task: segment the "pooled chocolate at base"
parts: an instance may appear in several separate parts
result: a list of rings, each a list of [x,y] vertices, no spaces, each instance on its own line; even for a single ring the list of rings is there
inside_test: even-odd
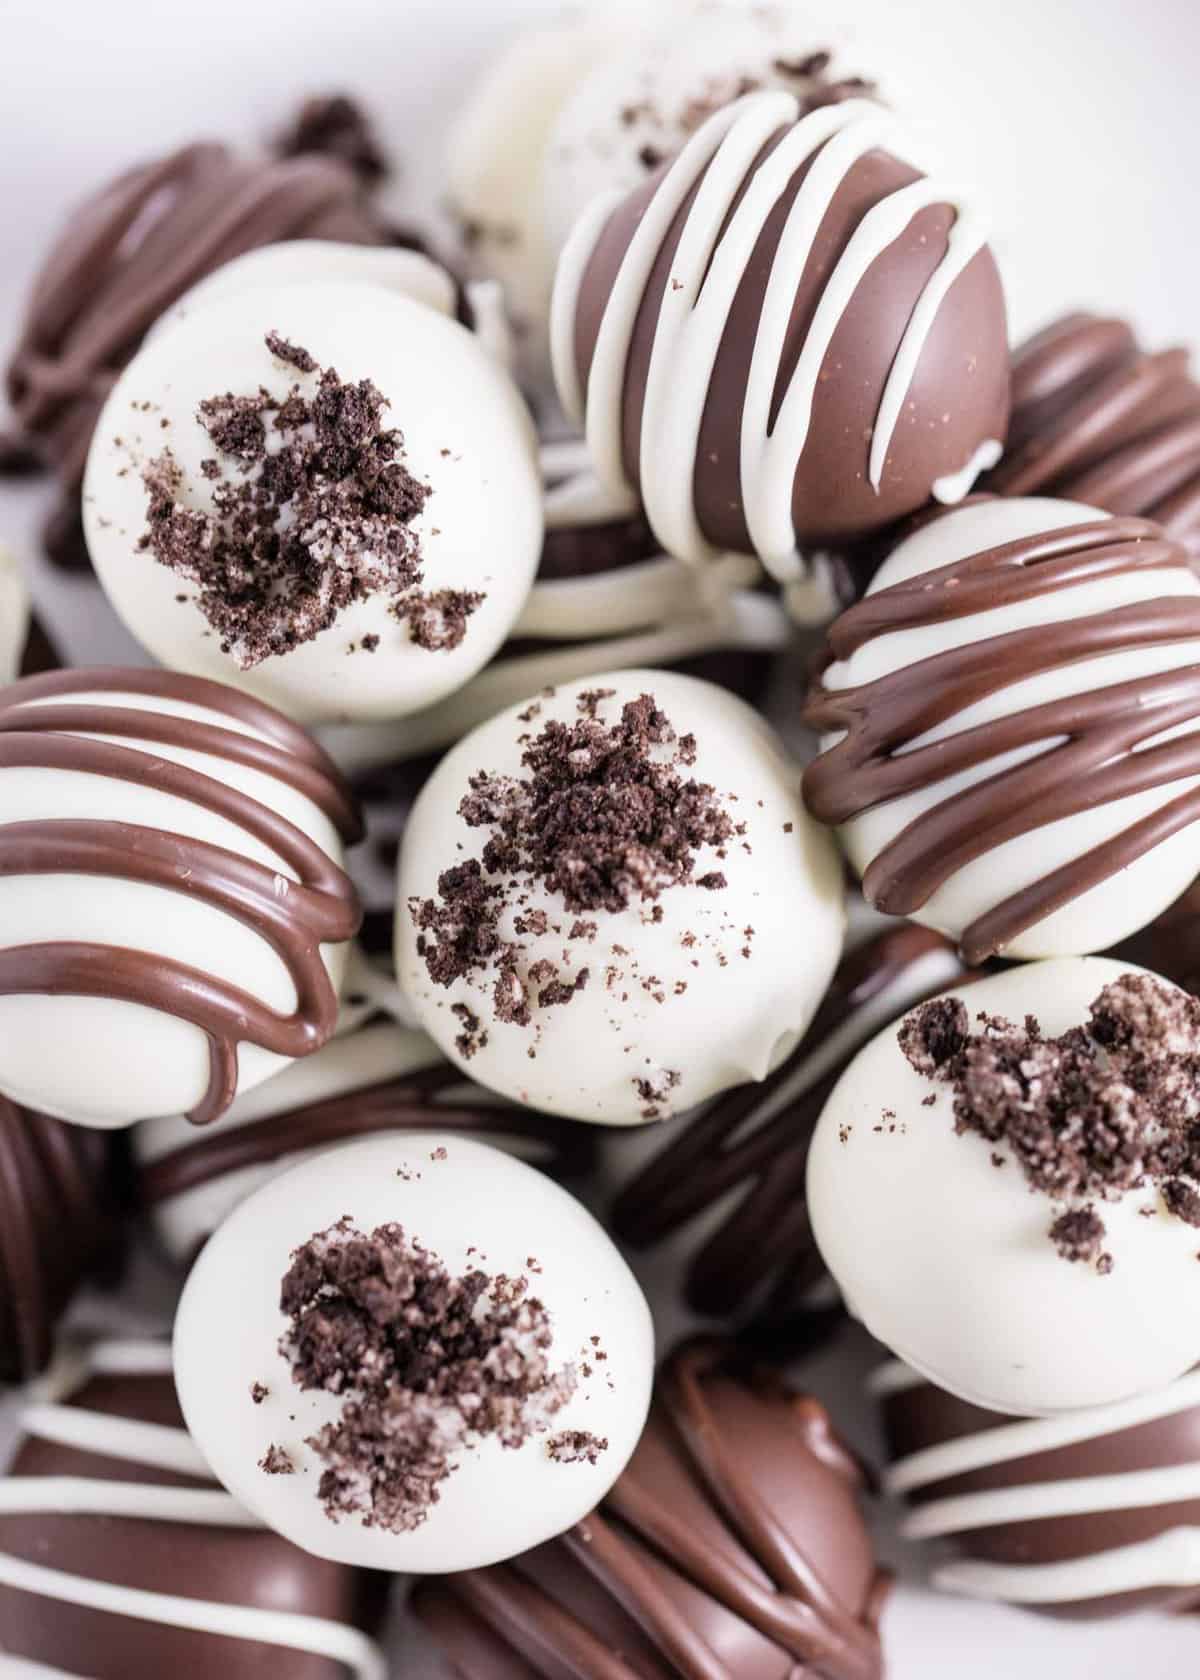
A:
[[[835,1435],[823,1406],[742,1361],[731,1344],[696,1342],[677,1350],[661,1371],[647,1428],[628,1468],[596,1512],[559,1539],[505,1565],[421,1582],[412,1607],[463,1680],[615,1680],[630,1673],[670,1680],[712,1680],[713,1675],[821,1675],[824,1680],[877,1680],[883,1670],[877,1626],[888,1582],[877,1570],[857,1499],[863,1484],[862,1470]]]

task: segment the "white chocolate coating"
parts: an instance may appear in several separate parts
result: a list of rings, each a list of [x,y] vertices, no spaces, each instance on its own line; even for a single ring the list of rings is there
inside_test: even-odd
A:
[[[793,313],[796,282],[813,253],[824,217],[858,159],[878,148],[910,162],[912,150],[895,116],[870,101],[853,99],[803,114],[799,100],[783,91],[752,94],[716,112],[689,140],[664,176],[631,238],[603,313],[584,395],[576,361],[575,326],[581,287],[596,241],[625,195],[619,191],[595,198],[581,214],[560,258],[552,303],[551,338],[556,385],[567,415],[584,426],[596,472],[615,492],[626,486],[622,446],[624,373],[651,271],[676,216],[694,192],[657,315],[639,434],[639,479],[647,519],[667,551],[697,563],[714,558],[693,504],[700,429],[714,367],[736,293],[767,220],[798,169],[818,152],[792,204],[772,262],[756,333],[740,426],[740,479],[749,538],[768,571],[785,584],[805,574],[793,520],[793,483],[809,430],[818,382],[832,337],[868,270],[925,206],[947,203],[956,210],[945,253],[919,296],[891,365],[872,430],[867,477],[878,491],[891,442],[922,353],[949,290],[986,241],[983,219],[952,190],[928,176],[892,192],[865,215],[828,277],[776,413],[775,394]],[[969,489],[969,461],[942,486],[960,497]],[[755,161],[773,134],[792,125],[761,166]]]
[[[479,1567],[513,1556],[565,1530],[592,1510],[620,1474],[637,1443],[649,1405],[654,1339],[649,1311],[634,1278],[602,1229],[576,1200],[531,1168],[503,1153],[459,1138],[439,1140],[445,1157],[435,1159],[428,1134],[397,1133],[328,1151],[273,1180],[239,1207],[206,1246],[191,1273],[177,1314],[174,1345],[177,1388],[190,1431],[222,1483],[269,1526],[317,1556],[388,1570],[421,1573]],[[294,1248],[345,1215],[362,1231],[396,1220],[457,1275],[479,1265],[490,1274],[529,1275],[531,1256],[539,1268],[531,1280],[551,1316],[553,1366],[575,1361],[579,1387],[552,1420],[552,1429],[583,1429],[609,1441],[594,1463],[555,1464],[536,1434],[518,1449],[505,1449],[491,1436],[464,1454],[420,1527],[397,1535],[347,1517],[335,1524],[325,1514],[315,1492],[321,1465],[304,1439],[340,1412],[334,1396],[299,1390],[277,1345],[288,1323],[279,1309],[279,1288]],[[300,1468],[291,1475],[267,1475],[257,1463],[274,1443]],[[579,1361],[595,1335],[609,1357],[585,1374]],[[254,1381],[271,1391],[257,1406],[248,1395]]]
[[[735,1084],[765,1077],[795,1046],[820,1002],[840,954],[844,921],[842,887],[835,852],[799,803],[796,770],[761,717],[725,690],[676,673],[633,670],[559,687],[533,721],[521,722],[521,705],[485,723],[448,754],[425,785],[409,820],[400,857],[396,973],[426,1031],[479,1082],[538,1109],[607,1124],[634,1124],[647,1117],[637,1081],[646,1077],[662,1095],[660,1112],[681,1112]],[[574,921],[557,895],[535,882],[519,907],[509,902],[501,916],[501,936],[512,939],[514,915],[540,908],[550,916],[546,935],[523,934],[522,970],[543,958],[562,966],[562,978],[587,965],[592,981],[565,1005],[534,1009],[530,1028],[493,1021],[492,973],[434,986],[418,953],[408,901],[433,896],[442,869],[480,855],[489,831],[468,828],[456,812],[475,772],[521,775],[522,738],[554,719],[575,720],[578,695],[593,686],[616,691],[597,707],[601,723],[615,723],[625,702],[651,693],[679,735],[695,734],[697,758],[687,774],[714,786],[746,833],[730,843],[719,861],[710,848],[697,855],[695,877],[719,867],[728,880],[725,889],[710,892],[693,883],[668,887],[655,903],[658,923],[638,900],[620,912],[589,911],[597,937],[568,945],[552,929]],[[488,1041],[465,1063],[454,1042],[462,1028],[450,1009],[461,1002],[488,1028]]]
[[[13,680],[19,673],[30,625],[30,609],[27,591],[14,555],[0,543],[0,686]]]
[[[1107,1275],[1059,1256],[1048,1230],[1065,1205],[1032,1189],[1006,1145],[955,1132],[950,1091],[919,1075],[904,1056],[892,1026],[861,1050],[831,1095],[814,1134],[808,1165],[808,1207],[817,1243],[853,1314],[896,1355],[944,1389],[991,1410],[1035,1417],[1115,1402],[1171,1382],[1200,1360],[1200,1278],[1196,1230],[1168,1213],[1153,1187],[1098,1205],[1114,1265]],[[972,1018],[981,1011],[1019,1022],[1032,1013],[1048,1037],[1087,1022],[1089,1006],[1107,983],[1134,969],[1111,959],[1071,958],[1017,967],[947,995],[961,995]]]
[[[18,994],[0,997],[0,1091],[18,1103],[58,1117],[98,1127],[120,1127],[151,1116],[189,1112],[199,1104],[210,1083],[208,1038],[199,1028],[173,1015],[113,998]],[[0,935],[4,946],[81,941],[154,953],[232,983],[286,1016],[296,1007],[296,990],[286,967],[262,933],[194,896],[141,882],[81,874],[16,874],[0,876]],[[280,881],[296,879],[289,865],[241,827],[192,800],[165,793],[151,784],[82,772],[0,767],[0,822],[90,819],[126,823],[206,841],[275,870]],[[252,798],[285,818],[341,865],[344,850],[333,824],[308,797],[266,770],[252,769],[207,752],[129,738],[120,743],[125,749],[189,766]],[[264,736],[228,714],[150,694],[64,694],[66,703],[111,705],[186,718],[265,741]],[[238,1055],[239,1090],[245,1092],[288,1065],[286,1058],[245,1042]],[[322,946],[322,959],[336,989],[341,984],[348,947]]]
[[[343,721],[404,716],[443,699],[481,670],[513,628],[535,574],[543,531],[535,441],[526,411],[509,377],[468,331],[446,316],[380,285],[296,280],[227,291],[155,335],[122,374],[96,427],[84,488],[85,529],[98,575],[120,616],[147,649],[168,666],[241,686],[301,720]],[[252,393],[261,385],[281,396],[298,383],[307,393],[318,379],[275,360],[262,341],[272,328],[311,352],[321,367],[334,367],[345,381],[371,378],[391,404],[384,418],[403,432],[407,468],[433,491],[410,527],[419,539],[426,590],[478,590],[486,594],[457,648],[431,651],[417,647],[381,592],[353,604],[313,640],[243,671],[221,646],[193,600],[188,583],[135,546],[146,525],[146,495],[139,470],[168,444],[184,473],[186,505],[208,512],[213,490],[199,469],[214,447],[194,416],[199,401],[218,392]],[[368,634],[380,638],[373,654],[359,646]]]
[[[235,1605],[123,1586],[74,1574],[0,1552],[0,1587],[89,1608],[99,1612],[278,1647],[282,1663],[289,1651],[324,1655],[344,1664],[350,1680],[385,1680],[387,1669],[381,1649],[359,1630],[337,1622],[291,1612]],[[94,1375],[168,1375],[171,1369],[169,1349],[155,1342],[107,1342],[80,1353],[65,1352],[34,1390],[34,1401],[20,1415],[23,1435],[63,1443],[132,1465],[150,1465],[210,1481],[212,1473],[184,1430],[126,1419],[62,1404]],[[139,1518],[151,1522],[212,1526],[220,1528],[262,1527],[258,1519],[223,1491],[84,1477],[10,1476],[0,1479],[0,1516],[45,1513]],[[61,1671],[7,1657],[2,1663],[4,1674],[61,1675]]]
[[[1181,550],[1179,566],[1063,586],[1040,598],[877,637],[824,673],[830,691],[869,682],[943,652],[1029,625],[1061,626],[1065,637],[1073,620],[1139,600],[1200,593],[1200,585]],[[1196,785],[1190,778],[1095,806],[999,844],[954,872],[914,914],[914,919],[956,938],[990,908],[1087,852]],[[1151,921],[1183,891],[1196,875],[1196,838],[1193,824],[1152,848],[1114,876],[1084,892],[1013,938],[1004,955],[1024,958],[1061,956],[1107,949]],[[1081,504],[1042,498],[993,499],[952,511],[901,544],[881,567],[868,594],[1006,542],[1091,521],[1106,522],[1110,516]],[[1200,641],[1194,639],[1067,662],[1034,677],[1008,684],[919,738],[924,744],[1071,694],[1081,694],[1157,672],[1200,663]],[[1055,744],[1048,741],[929,784],[845,823],[840,837],[859,874],[913,820],[956,793]]]
[[[1057,1563],[1015,1564],[960,1557],[936,1564],[932,1580],[939,1589],[964,1595],[1046,1607],[1151,1588],[1200,1586],[1200,1528],[1173,1524],[1160,1534],[1123,1547],[1100,1550]],[[914,1540],[940,1539],[1002,1522],[1025,1522],[1130,1509],[1153,1509],[1200,1498],[1200,1464],[1184,1461],[1166,1466],[1056,1480],[1034,1479],[1008,1487],[936,1498],[913,1508],[902,1524],[903,1535]],[[1041,1419],[1015,1419],[914,1453],[893,1463],[883,1476],[887,1491],[903,1496],[974,1470],[1024,1459],[1073,1444],[1099,1442],[1103,1437],[1200,1407],[1200,1371],[1191,1371],[1169,1386],[1123,1401]],[[880,1396],[922,1383],[920,1376],[894,1362],[877,1371],[870,1387]]]

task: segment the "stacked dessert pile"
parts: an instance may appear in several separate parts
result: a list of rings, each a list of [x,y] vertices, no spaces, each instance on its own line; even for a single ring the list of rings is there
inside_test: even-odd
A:
[[[18,1452],[0,1488],[0,1650],[69,1676],[419,1675],[423,1658],[385,1654],[388,1586],[414,1576],[413,1620],[461,1680],[880,1677],[888,1595],[862,1512],[874,1479],[790,1365],[858,1319],[888,1350],[874,1383],[909,1533],[951,1544],[933,1565],[941,1588],[1074,1615],[1200,1604],[1200,1045],[1193,881],[1200,810],[1200,394],[1181,351],[1146,354],[1123,323],[1072,313],[1010,354],[1001,280],[978,205],[923,172],[902,115],[775,13],[699,7],[685,41],[581,20],[519,39],[465,111],[446,167],[463,238],[448,264],[380,211],[381,151],[347,100],[320,100],[261,158],[202,143],[133,169],[79,211],[38,281],[9,366],[10,468],[55,472],[54,558],[84,563],[153,663],[138,670],[62,663],[30,614],[23,572],[0,553],[0,1381],[29,1383]],[[181,1284],[172,1340],[81,1340],[78,1293],[117,1286],[126,1248],[153,1246]],[[659,1353],[641,1282],[654,1275],[688,1306],[700,1333]]]

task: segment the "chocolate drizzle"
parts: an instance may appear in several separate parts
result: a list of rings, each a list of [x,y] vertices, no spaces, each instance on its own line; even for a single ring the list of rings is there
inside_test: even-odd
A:
[[[831,627],[804,715],[810,728],[842,736],[809,766],[804,779],[805,802],[818,820],[837,825],[1024,747],[1043,749],[1010,768],[999,770],[919,814],[873,858],[862,880],[868,901],[891,914],[913,914],[959,869],[1007,841],[1107,803],[1200,775],[1200,732],[1144,745],[1155,737],[1200,719],[1200,664],[1176,667],[1032,705],[918,747],[910,744],[985,698],[1023,680],[1103,655],[1136,653],[1200,639],[1200,597],[1165,593],[1073,619],[1061,633],[1040,624],[970,641],[853,688],[828,689],[821,678],[830,667],[878,638],[1035,600],[1065,589],[1151,571],[1177,572],[1187,564],[1184,551],[1147,520],[1123,518],[1074,526],[1012,541],[883,589],[850,608]],[[1199,787],[1176,795],[1122,831],[992,906],[964,929],[960,945],[971,965],[1003,950],[1016,936],[1200,818]]]
[[[1012,367],[1012,414],[1007,454],[986,482],[989,489],[1010,496],[1054,495],[1087,503],[1115,514],[1151,517],[1200,559],[1200,385],[1191,377],[1188,352],[1180,347],[1156,353],[1143,352],[1127,323],[1077,312],[1063,317],[1032,337],[1015,352]]]
[[[187,893],[245,924],[269,943],[286,967],[297,992],[296,1010],[285,1018],[237,986],[158,954],[64,941],[0,949],[0,995],[35,993],[112,998],[166,1012],[193,1024],[207,1035],[210,1048],[210,1088],[190,1116],[198,1125],[218,1118],[236,1094],[240,1041],[292,1058],[310,1053],[328,1040],[336,1024],[337,998],[321,959],[321,944],[345,942],[355,933],[360,915],[351,883],[316,842],[260,801],[193,768],[117,742],[151,742],[204,754],[272,776],[315,803],[348,843],[359,836],[352,799],[331,762],[303,731],[269,708],[213,682],[156,672],[87,668],[26,679],[10,687],[0,701],[0,768],[31,767],[102,776],[145,785],[219,815],[271,850],[296,877],[281,894],[278,871],[199,839],[124,823],[97,820],[10,822],[0,826],[0,875],[89,874]],[[207,708],[269,737],[263,742],[241,732],[152,710],[156,698]],[[70,701],[70,695],[146,696],[149,707]]]
[[[237,1127],[216,1129],[142,1167],[139,1180],[140,1200],[152,1207],[227,1175],[258,1167],[303,1150],[330,1147],[336,1142],[399,1129],[443,1134],[450,1131],[485,1139],[512,1136],[531,1141],[546,1152],[540,1164],[555,1174],[570,1175],[581,1171],[593,1157],[589,1128],[531,1110],[471,1103],[465,1095],[462,1072],[445,1064],[412,1071],[400,1078],[274,1114]]]
[[[71,1126],[19,1107],[0,1095],[0,1381],[21,1381],[45,1369],[53,1353],[54,1331],[61,1313],[83,1279],[113,1266],[121,1250],[122,1236],[114,1205],[108,1137],[86,1128]]]
[[[805,1200],[805,1179],[810,1138],[828,1096],[852,1056],[879,1025],[952,981],[956,967],[949,942],[930,930],[910,924],[891,929],[847,956],[800,1046],[765,1082],[736,1088],[687,1121],[660,1153],[623,1188],[612,1209],[612,1227],[623,1241],[640,1250],[660,1244],[724,1201],[715,1231],[706,1230],[689,1259],[684,1282],[685,1299],[696,1312],[715,1317],[734,1315],[749,1321],[742,1328],[780,1358],[818,1341],[842,1319],[840,1309],[816,1305],[807,1297],[826,1274],[812,1236]],[[935,969],[926,962],[940,953],[944,962]],[[895,993],[894,1008],[886,1010],[887,993]]]
[[[735,1673],[795,1671],[828,1680],[875,1680],[883,1673],[877,1625],[888,1582],[876,1569],[855,1500],[863,1472],[834,1434],[822,1405],[787,1388],[772,1374],[740,1368],[730,1344],[702,1341],[679,1349],[661,1372],[647,1431],[630,1465],[599,1510],[556,1542],[509,1565],[457,1575],[419,1587],[413,1606],[468,1680],[490,1680],[513,1673],[512,1655],[524,1658],[532,1675],[622,1680],[632,1671],[713,1680]]]

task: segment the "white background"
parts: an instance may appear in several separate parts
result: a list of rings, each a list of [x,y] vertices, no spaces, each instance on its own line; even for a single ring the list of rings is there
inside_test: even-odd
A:
[[[839,44],[844,67],[876,77],[888,97],[937,144],[952,179],[976,183],[991,214],[1017,336],[1071,305],[1132,315],[1149,345],[1200,338],[1196,85],[1200,56],[1200,5],[1184,0],[868,0],[812,0],[798,8],[811,22],[811,45]],[[426,211],[438,201],[440,141],[466,78],[521,21],[560,9],[552,0],[216,0],[188,7],[138,0],[0,0],[0,353],[14,331],[28,280],[73,198],[138,157],[199,136],[251,141],[276,128],[305,91],[340,87],[364,97],[386,142],[404,159],[397,207]],[[909,1572],[885,1623],[894,1680],[1132,1680],[1198,1672],[1200,1618],[1068,1626],[1027,1615],[933,1598]],[[38,577],[44,609],[77,658],[122,658],[132,650],[88,588]],[[32,565],[43,492],[0,487],[0,536]],[[808,1374],[860,1442],[870,1440],[870,1425],[846,1362]],[[408,1641],[397,1673],[420,1680],[438,1670]]]

